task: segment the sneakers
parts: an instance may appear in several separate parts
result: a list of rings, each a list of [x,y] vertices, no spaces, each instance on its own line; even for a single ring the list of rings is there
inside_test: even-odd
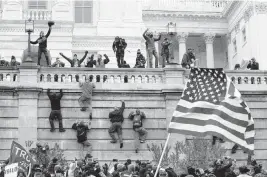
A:
[[[50,129],[50,132],[55,132],[55,129]]]
[[[65,132],[67,130],[63,129],[60,129],[59,132]]]

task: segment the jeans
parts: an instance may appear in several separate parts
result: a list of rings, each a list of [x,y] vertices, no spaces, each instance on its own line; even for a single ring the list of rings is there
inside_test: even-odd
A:
[[[118,134],[119,142],[122,143],[123,143],[122,136],[122,122],[113,122],[110,128],[109,129],[109,134],[113,141],[115,142],[117,141],[115,135],[116,132]]]
[[[83,108],[89,107],[90,114],[91,112],[92,114],[92,99],[84,96],[81,96],[78,101],[80,106]]]
[[[53,120],[54,122],[54,120],[58,120],[59,122],[59,129],[62,130],[63,128],[62,117],[61,110],[52,110],[49,117],[49,120],[51,128],[53,131],[55,128]]]
[[[135,134],[134,139],[135,137],[135,149],[139,149],[140,143],[140,141],[145,141],[147,136],[147,132],[148,133],[145,128],[141,127],[137,128],[134,128]]]
[[[169,54],[163,54],[162,57],[162,68],[164,68],[166,63],[166,60],[168,64],[169,62]]]
[[[38,51],[38,65],[40,65],[40,61],[41,59],[42,53],[44,53],[47,63],[48,67],[50,64],[48,52],[49,51],[45,48],[39,48]]]
[[[152,68],[153,66],[153,55],[155,58],[155,68],[158,68],[158,55],[156,49],[149,49],[147,50],[148,52],[148,68]]]
[[[122,68],[121,67],[124,63],[124,53],[120,52],[117,52],[116,55],[117,60],[117,64],[118,68]]]

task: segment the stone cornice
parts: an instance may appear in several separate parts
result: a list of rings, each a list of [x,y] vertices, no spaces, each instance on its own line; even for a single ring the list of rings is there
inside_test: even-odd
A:
[[[5,26],[1,26],[0,30],[0,34],[1,32],[4,33],[25,33],[25,29],[23,25],[23,27]],[[63,32],[72,33],[73,29],[72,27],[54,27],[52,30],[52,31],[57,32]],[[34,33],[38,32],[43,31],[46,29],[48,30],[48,27],[40,28],[39,27],[34,29]]]
[[[177,11],[171,12],[158,11],[150,10],[144,10],[142,16],[143,14],[143,19],[148,20],[160,19],[171,18],[188,18],[197,20],[200,19],[207,19],[211,20],[213,19],[215,20],[220,19],[224,19],[224,17],[220,14],[222,13],[203,13],[199,12],[195,13],[189,12],[175,12]]]
[[[256,13],[259,14],[266,14],[267,12],[267,2],[256,2],[255,7]]]
[[[188,33],[183,32],[181,33],[177,33],[177,38],[180,44],[181,43],[185,43],[188,37]]]

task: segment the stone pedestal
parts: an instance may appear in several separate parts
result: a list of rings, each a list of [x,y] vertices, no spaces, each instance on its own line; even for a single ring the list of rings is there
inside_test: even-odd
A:
[[[18,88],[19,98],[19,110],[18,117],[19,121],[18,134],[18,139],[19,143],[28,149],[34,147],[36,142],[37,142],[37,129],[38,105],[38,101],[39,93],[40,93],[42,89],[38,88],[37,87],[37,77],[38,67],[36,63],[28,62],[27,63],[23,63],[21,64],[23,65],[19,66],[20,74],[20,84]]]
[[[181,66],[176,63],[170,63],[169,65],[168,63],[164,69],[166,81],[166,84],[172,84],[183,83],[184,81],[184,79],[183,74],[185,70],[181,68]]]

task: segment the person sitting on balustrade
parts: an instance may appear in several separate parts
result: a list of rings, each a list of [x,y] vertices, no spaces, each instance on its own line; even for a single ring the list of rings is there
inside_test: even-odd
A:
[[[8,64],[11,66],[15,66],[15,67],[21,64],[19,63],[21,62],[17,62],[15,56],[11,56],[11,62]]]
[[[181,64],[183,68],[190,69],[192,67],[193,67],[194,64],[196,60],[195,55],[193,53],[193,49],[189,48],[188,51],[189,52],[186,52],[183,56]]]
[[[130,68],[130,65],[126,63],[125,59],[123,62],[124,62],[122,66],[121,64],[121,68]]]
[[[105,65],[110,61],[108,56],[105,54],[104,55],[105,59],[103,61],[102,56],[101,54],[98,54],[98,56],[97,60],[93,60],[93,64],[94,64],[96,68],[105,68]]]
[[[52,65],[52,67],[64,67],[65,65],[65,63],[61,62],[58,56],[56,59],[56,60]]]
[[[92,68],[93,68],[94,64],[94,59],[93,61],[94,57],[94,54],[91,55],[91,56],[87,58],[87,63],[86,61],[85,67]]]
[[[75,54],[73,55],[73,59],[71,59],[67,57],[62,53],[59,53],[62,57],[66,59],[71,65],[71,67],[81,67],[81,65],[85,59],[88,53],[88,51],[85,51],[85,55],[82,57],[83,58],[79,60],[77,57],[77,54]]]
[[[145,58],[141,52],[139,48],[137,51],[136,63],[134,67],[135,68],[145,68],[145,64],[146,62]]]
[[[252,58],[249,62],[248,66],[247,64],[247,69],[252,70],[259,70],[259,66],[258,62],[256,62],[255,58]]]

